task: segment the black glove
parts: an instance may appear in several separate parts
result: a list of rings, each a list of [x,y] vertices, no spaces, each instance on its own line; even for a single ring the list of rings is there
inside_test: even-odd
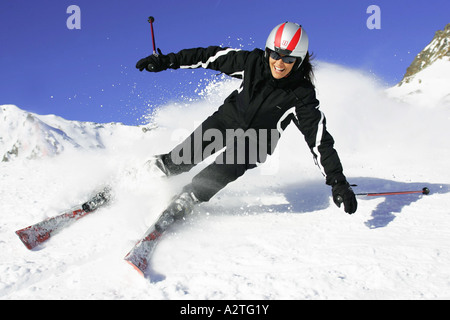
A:
[[[334,203],[339,207],[341,206],[341,203],[344,203],[344,209],[346,213],[353,214],[357,209],[357,202],[356,197],[349,183],[347,182],[342,182],[335,184],[332,188],[332,194]]]
[[[158,54],[154,54],[142,59],[137,62],[136,67],[141,72],[145,69],[150,72],[158,72],[163,71],[169,68],[172,64],[168,55],[164,55],[162,54],[160,49],[158,47]]]

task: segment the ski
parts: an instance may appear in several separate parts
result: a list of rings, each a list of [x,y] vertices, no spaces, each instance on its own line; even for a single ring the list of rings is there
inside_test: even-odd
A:
[[[86,202],[56,216],[49,218],[23,229],[18,230],[15,232],[26,247],[31,250],[32,249],[46,241],[53,235],[72,224],[81,218],[95,211],[109,202],[111,198],[111,189],[107,187],[102,190],[103,191],[97,193]]]
[[[149,260],[155,248],[162,233],[158,231],[154,225],[149,228],[142,239],[136,243],[132,250],[128,253],[124,259],[133,267],[144,277],[149,264]]]
[[[156,223],[151,226],[146,232],[141,240],[139,240],[129,253],[123,258],[133,267],[145,278],[145,273],[149,265],[149,261],[158,243],[160,238],[165,230],[171,225],[175,222],[176,218],[172,215],[169,209],[166,209],[160,216]]]

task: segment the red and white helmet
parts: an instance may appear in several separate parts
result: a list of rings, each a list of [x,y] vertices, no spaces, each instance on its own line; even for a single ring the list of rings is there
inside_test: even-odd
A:
[[[269,35],[266,42],[266,52],[268,48],[269,49],[285,55],[293,56],[301,59],[299,65],[304,60],[308,50],[309,41],[306,33],[302,26],[295,23],[289,22],[284,23],[280,24],[273,29]]]

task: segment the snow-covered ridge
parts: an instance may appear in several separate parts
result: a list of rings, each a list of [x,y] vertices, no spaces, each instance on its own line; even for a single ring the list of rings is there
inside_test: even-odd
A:
[[[146,131],[145,126],[137,127],[133,127],[125,126],[119,123],[112,123],[102,124],[91,122],[84,122],[67,120],[55,115],[41,115],[23,110],[14,105],[0,105],[0,162],[6,162],[13,161],[17,159],[28,160],[46,157],[51,157],[69,151],[74,151],[78,149],[89,150],[105,149],[105,143],[115,132],[122,130]]]
[[[6,162],[18,158],[32,159],[59,154],[68,149],[85,148],[104,148],[100,132],[103,126],[91,123],[68,121],[64,119],[53,115],[43,116],[22,110],[13,105],[2,105],[0,108],[0,130],[1,134],[0,145],[0,153],[1,161]]]
[[[395,86],[387,91],[389,96],[408,103],[428,108],[441,107],[450,107],[450,23],[444,29],[437,31],[433,39],[416,57],[407,70],[403,79]]]
[[[409,81],[400,85],[395,86],[387,90],[389,96],[412,105],[416,105],[426,108],[434,108],[439,107],[450,108],[450,60],[443,59],[439,59],[432,64],[410,77]]]
[[[416,74],[431,65],[438,60],[450,60],[450,22],[443,29],[436,32],[431,42],[416,56],[414,60],[408,68],[402,80],[399,84],[400,86],[404,83],[409,83],[414,76]]]

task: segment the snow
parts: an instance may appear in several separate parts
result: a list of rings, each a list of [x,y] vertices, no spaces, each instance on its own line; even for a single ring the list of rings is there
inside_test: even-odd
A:
[[[404,102],[432,109],[436,107],[446,108],[450,108],[450,59],[445,58],[436,61],[431,65],[418,72],[417,74],[413,75],[408,83],[404,83],[400,86],[396,86],[388,90],[388,94],[392,97]]]
[[[208,203],[200,205],[193,214],[175,225],[164,235],[153,256],[148,278],[143,278],[122,259],[154,221],[170,199],[203,165],[184,175],[167,180],[154,177],[141,166],[151,155],[167,152],[217,108],[226,96],[240,84],[236,81],[223,79],[214,82],[201,92],[197,101],[172,103],[159,109],[152,117],[154,124],[142,127],[130,127],[118,124],[98,124],[69,121],[58,117],[31,114],[11,105],[0,106],[1,157],[19,141],[18,156],[10,155],[9,162],[0,162],[0,299],[449,299],[450,294],[450,173],[448,169],[450,108],[444,108],[436,102],[425,107],[397,94],[395,98],[370,74],[320,62],[316,74],[318,97],[350,183],[355,183],[357,192],[420,190],[426,185],[431,189],[431,195],[408,195],[384,197],[359,197],[358,211],[350,216],[333,204],[330,192],[299,131],[292,125],[285,131],[277,151],[265,165],[251,171],[221,192]],[[104,184],[113,184],[116,198],[112,204],[81,220],[32,251],[26,249],[14,232],[81,202]],[[437,81],[434,72],[421,82]]]

